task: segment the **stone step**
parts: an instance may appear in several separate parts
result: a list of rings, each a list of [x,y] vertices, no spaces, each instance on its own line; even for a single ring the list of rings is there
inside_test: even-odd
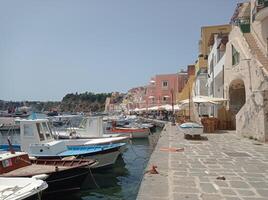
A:
[[[244,36],[253,54],[255,54],[257,58],[263,66],[268,67],[268,58],[264,56],[257,44],[255,39],[252,35],[251,33],[248,33],[244,34]]]

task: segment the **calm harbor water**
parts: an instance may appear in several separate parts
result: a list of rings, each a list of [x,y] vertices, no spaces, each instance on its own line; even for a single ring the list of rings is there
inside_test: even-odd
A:
[[[146,167],[151,154],[158,140],[160,133],[161,129],[157,128],[155,132],[150,135],[148,139],[136,139],[129,142],[131,143],[127,145],[127,150],[119,158],[114,166],[110,168],[95,172],[87,177],[83,185],[83,189],[79,193],[75,193],[72,195],[65,196],[63,193],[58,196],[52,196],[48,198],[41,198],[44,200],[107,200],[132,200],[136,199],[139,189],[140,184],[144,175],[144,171]],[[44,118],[44,116],[37,114],[37,118]],[[93,176],[95,181],[93,181],[92,175]]]
[[[156,129],[158,130],[147,139],[140,139],[132,140],[131,144],[128,144],[128,147],[126,151],[117,161],[115,165],[111,168],[107,169],[97,172],[93,172],[93,176],[96,182],[96,184],[92,181],[92,177],[89,175],[83,185],[83,189],[82,191],[71,196],[66,196],[65,197],[63,193],[60,197],[56,197],[57,200],[135,200],[137,196],[142,178],[149,159],[154,147],[157,142],[160,133],[160,129]],[[55,197],[53,197],[44,200],[50,200],[55,199]]]

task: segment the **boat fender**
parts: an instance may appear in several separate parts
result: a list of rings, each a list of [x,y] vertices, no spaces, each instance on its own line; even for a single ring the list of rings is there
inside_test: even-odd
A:
[[[31,177],[37,180],[46,180],[47,179],[49,175],[45,174],[42,174],[33,176]]]
[[[55,166],[55,171],[58,172],[59,170],[58,166]]]

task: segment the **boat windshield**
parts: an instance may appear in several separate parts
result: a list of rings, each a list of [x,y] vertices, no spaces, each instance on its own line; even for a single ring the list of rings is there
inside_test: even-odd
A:
[[[83,119],[82,120],[80,124],[79,123],[79,128],[84,129],[86,128],[87,119],[85,118]]]
[[[40,140],[40,141],[44,141],[45,139],[44,135],[44,131],[40,123],[36,123],[37,128]]]
[[[50,132],[51,134],[49,127],[48,127],[46,122],[42,122],[42,126],[46,137],[46,139],[51,139],[51,135]]]

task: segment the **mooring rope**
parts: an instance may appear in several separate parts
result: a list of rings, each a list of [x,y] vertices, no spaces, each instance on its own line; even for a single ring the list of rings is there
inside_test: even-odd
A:
[[[100,187],[97,183],[95,178],[92,173],[91,168],[89,168],[89,171],[93,181],[95,185],[99,190],[100,188]]]

